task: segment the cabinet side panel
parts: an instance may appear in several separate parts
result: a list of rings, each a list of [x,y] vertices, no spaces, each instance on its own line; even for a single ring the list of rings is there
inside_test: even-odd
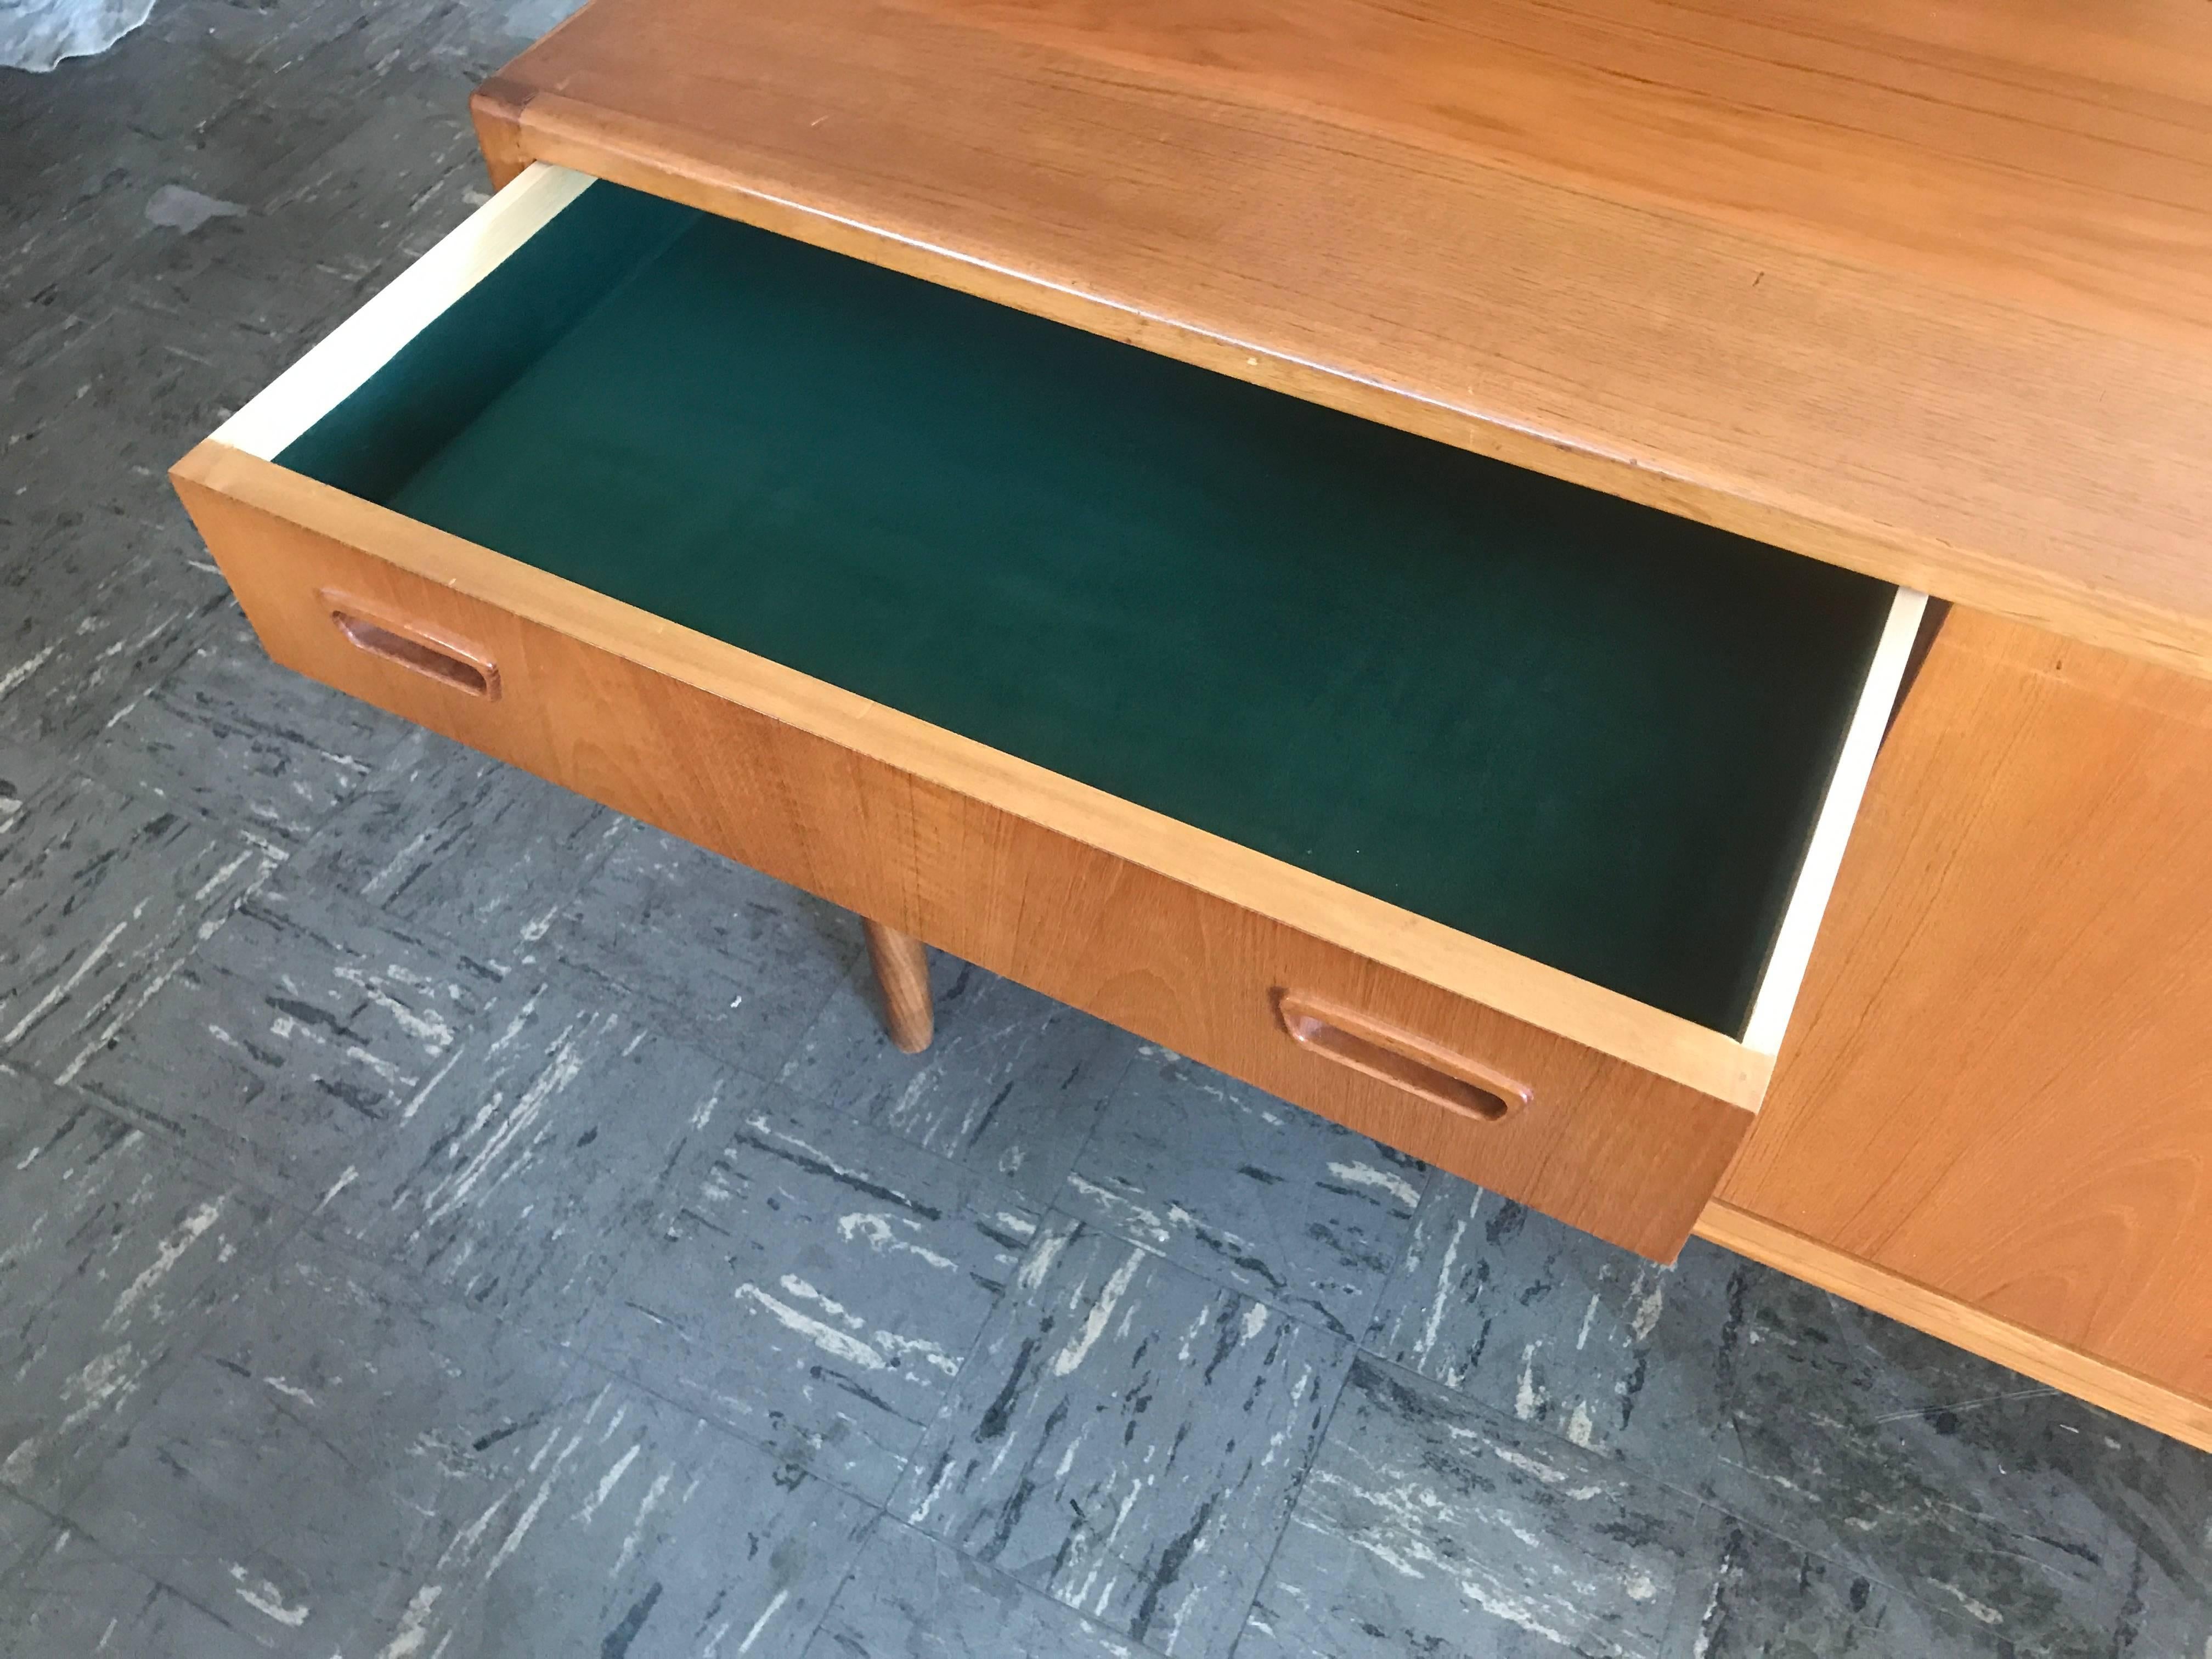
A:
[[[1880,761],[1764,1111],[1720,1194],[1739,1210],[2184,1394],[2212,1398],[2212,685],[1985,615],[1955,611],[1936,642]]]

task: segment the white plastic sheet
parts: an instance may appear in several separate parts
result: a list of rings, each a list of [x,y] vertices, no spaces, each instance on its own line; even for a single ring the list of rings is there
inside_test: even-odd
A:
[[[0,66],[46,72],[65,58],[102,52],[151,15],[153,0],[0,0]]]

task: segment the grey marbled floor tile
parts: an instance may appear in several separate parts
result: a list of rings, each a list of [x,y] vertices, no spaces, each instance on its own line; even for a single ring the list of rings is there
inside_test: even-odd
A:
[[[1134,1240],[1212,1279],[1352,1339],[1358,1336],[1409,1237],[1427,1167],[1400,1152],[1156,1046],[1143,1044],[1121,1079],[1060,1194],[1057,1207]]]
[[[174,635],[157,635],[156,600],[183,597],[188,616],[207,605],[228,607],[228,591],[165,477],[168,465],[221,422],[226,404],[204,394],[206,379],[188,360],[258,343],[198,317],[149,315],[112,293],[92,295],[94,315],[76,331],[58,360],[22,374],[13,388],[0,387],[0,401],[40,397],[43,390],[92,383],[94,390],[82,400],[72,398],[9,456],[29,463],[14,476],[31,487],[7,501],[13,524],[0,542],[0,562],[15,554],[35,568],[32,580],[69,608],[49,602],[40,609],[49,622],[87,606],[106,637],[84,637],[68,628],[46,641],[61,647],[38,675],[48,705],[38,724],[52,738],[81,743],[94,737],[108,719],[183,658]],[[151,416],[133,394],[163,409]],[[118,396],[100,381],[125,381]],[[124,640],[130,648],[106,653]]]
[[[1756,1269],[1746,1282],[1739,1374],[1713,1481],[1723,1506],[1822,1555],[1907,1591],[1945,1614],[1965,1616],[2027,1654],[2143,1658],[2202,1655],[2212,1636],[2212,1458],[1778,1273]]]
[[[143,234],[119,258],[97,299],[112,295],[173,321],[164,331],[181,347],[210,357],[194,388],[217,403],[243,403],[391,278],[394,256],[421,257],[427,242],[466,212],[459,193],[439,189],[468,154],[465,93],[474,76],[435,46],[440,9],[407,0],[358,17],[349,36],[282,56],[283,74],[240,69],[231,54],[204,49],[217,21],[204,22],[175,74],[213,82],[229,68],[238,91],[221,109],[199,112],[189,150],[170,146],[139,170],[136,194],[143,205],[161,184],[173,183],[240,208],[185,233]],[[245,337],[234,345],[204,340],[218,325]],[[368,40],[392,30],[380,50]],[[480,161],[472,184],[484,185]]]
[[[24,1556],[43,1545],[58,1523],[46,1510],[0,1486],[0,1602],[3,1602],[8,1594],[9,1575]]]
[[[297,846],[332,815],[406,739],[412,728],[396,718],[280,666],[268,659],[242,617],[229,611],[215,618],[185,661],[171,676],[121,709],[78,763],[96,776],[145,789],[186,812],[256,828],[283,846]]]
[[[416,1618],[430,1655],[452,1635],[450,1652],[476,1659],[544,1659],[544,1656],[596,1653],[605,1659],[672,1659],[801,1653],[854,1561],[876,1510],[827,1483],[790,1469],[769,1452],[632,1385],[611,1378],[514,1443],[512,1477],[457,1537],[446,1559],[410,1598],[396,1642]]]
[[[1047,1223],[959,1378],[951,1405],[931,1428],[891,1508],[901,1519],[1165,1655],[1217,1656],[1230,1650],[1352,1356],[1351,1345],[1095,1227],[1056,1217]]]
[[[33,1075],[0,1064],[0,1171],[4,1171],[19,1143],[40,1133],[82,1105],[80,1098]]]
[[[260,1649],[308,1656],[386,1651],[427,1583],[482,1541],[462,1537],[485,1504],[515,1482],[515,1447],[578,1404],[568,1381],[574,1358],[466,1307],[422,1293],[392,1273],[354,1261],[309,1236],[244,1279],[217,1304],[210,1334],[69,1508],[69,1519],[108,1553],[252,1637]]]
[[[1738,1275],[1756,1272],[1739,1258],[1693,1239],[1674,1267],[1665,1268],[1440,1171],[1430,1182],[1405,1255],[1377,1306],[1363,1347],[1523,1421],[1545,1425],[1582,1446],[1623,1451],[1686,1491],[1704,1488],[1738,1344],[1729,1294]]]
[[[0,740],[0,837],[10,831],[24,807],[26,799],[59,771],[58,757],[34,757],[28,745]]]
[[[21,134],[10,148],[26,170],[47,162],[35,229],[0,256],[35,294],[33,308],[86,316],[109,340],[54,328],[11,355],[22,373],[18,431],[37,462],[26,500],[13,504],[26,530],[104,526],[118,473],[160,472],[370,292],[359,276],[407,240],[406,210],[459,156],[469,74],[444,54],[427,51],[426,7],[406,3],[377,8],[376,19],[410,17],[419,25],[405,49],[364,50],[377,27],[366,20],[304,54],[262,39],[258,53],[225,47],[223,6],[178,6],[179,45],[136,35],[103,59],[69,66],[81,106],[48,123],[76,141],[70,149],[24,157]],[[161,213],[162,193],[189,189],[215,206],[204,222]],[[103,106],[131,118],[118,128],[97,124]]]
[[[197,945],[212,935],[282,864],[284,854],[250,832],[191,821],[156,799],[121,793],[88,780],[64,776],[30,799],[0,848],[0,1060],[65,1083],[177,970]]]
[[[884,1035],[880,1002],[866,954],[859,958],[781,1070],[781,1080],[799,1094],[835,1105],[960,1163],[995,1170],[1040,1207],[1054,1203],[1113,1087],[1135,1052],[1136,1041],[1086,1014],[944,953],[933,951],[931,976],[937,1031],[931,1047],[921,1055],[902,1054]]]
[[[1720,1565],[1696,1620],[1680,1633],[1670,1659],[2015,1659],[2021,1651],[1964,1615],[1948,1620],[1898,1591],[1747,1526],[1722,1520]]]
[[[439,930],[480,957],[507,966],[519,959],[610,850],[626,822],[597,804],[427,732],[416,732],[305,845],[285,873],[284,890],[302,893],[329,888],[350,893],[385,909],[408,927]]]
[[[98,574],[72,574],[49,550],[21,586],[0,599],[0,742],[56,775],[60,763],[95,740],[112,720],[186,659],[219,613],[235,614],[227,586],[203,555],[183,551],[191,532],[171,526],[163,534],[171,545],[153,552],[103,556]]]
[[[669,1208],[649,1236],[641,1228],[614,1289],[585,1340],[592,1356],[639,1382],[765,1445],[784,1460],[879,1504],[890,1492],[926,1427],[951,1396],[964,1359],[1037,1231],[1038,1215],[996,1179],[921,1152],[893,1135],[738,1073],[667,1187]]]
[[[1592,1659],[1664,1655],[1671,1643],[1683,1595],[1702,1596],[1698,1570],[1711,1523],[1698,1504],[1616,1460],[1592,1453],[1363,1355],[1357,1360],[1250,1615],[1238,1656],[1336,1659],[1418,1653],[1440,1659],[1500,1659],[1570,1653]]]
[[[311,1237],[229,1296],[204,1346],[70,1509],[72,1519],[101,1549],[254,1641],[255,1650],[320,1659],[328,1655],[660,1655],[799,1651],[850,1565],[870,1509],[693,1416],[465,1305],[422,1292],[398,1273],[356,1261]]]
[[[391,1123],[367,1139],[316,1202],[314,1223],[486,1310],[514,1317],[564,1340],[592,1308],[614,1269],[624,1218],[661,1212],[661,1191],[690,1139],[705,1130],[727,1085],[724,1069],[617,1010],[588,1005],[562,988],[518,975],[501,1000],[440,1060]]]
[[[1027,1656],[1052,1656],[1054,1659],[1137,1659],[1143,1650],[1097,1623],[1011,1577],[885,1516],[872,1529],[858,1560],[805,1652],[805,1659],[1027,1659]]]
[[[19,1584],[0,1595],[0,1651],[11,1659],[90,1659],[106,1654],[126,1659],[258,1659],[265,1652],[246,1632],[129,1565],[117,1561],[74,1529],[61,1527],[53,1530],[24,1567]]]
[[[30,416],[9,459],[19,462],[18,489],[5,495],[0,558],[13,548],[30,549],[76,589],[96,592],[110,586],[118,567],[132,556],[211,563],[165,475],[169,465],[274,376],[307,343],[206,309],[237,310],[227,296],[184,290],[157,275],[158,261],[235,240],[244,214],[221,216],[196,235],[155,229],[144,216],[192,184],[177,146],[151,144],[133,158],[150,177],[135,187],[115,180],[96,192],[126,215],[137,247],[109,247],[88,262],[73,262],[68,251],[49,249],[47,270],[78,263],[46,289],[48,325],[0,349],[0,378],[15,368],[14,386],[0,384],[0,396]],[[297,279],[281,283],[216,264],[217,286],[240,295],[252,286],[282,294],[276,308],[298,316],[307,291],[335,288],[304,253],[291,261]]]
[[[297,1219],[256,1195],[219,1185],[145,1134],[88,1103],[15,1148],[0,1176],[0,1215],[8,1218],[0,1251],[0,1484],[51,1509],[63,1505],[127,1430],[204,1331],[221,1268],[291,1231]]]
[[[243,1289],[198,1358],[73,1507],[85,1534],[176,1600],[252,1638],[253,1650],[320,1659],[328,1654],[532,1656],[593,1651],[631,1656],[799,1651],[847,1571],[872,1511],[703,1421],[455,1303],[422,1297],[397,1275],[351,1261],[310,1240],[298,1255]]]
[[[860,926],[849,915],[781,883],[641,823],[625,822],[608,844],[607,853],[556,915],[540,917],[533,927],[550,928],[538,949],[586,970],[649,1007],[656,1025],[732,1063],[773,1078],[861,950]]]
[[[498,974],[441,937],[416,930],[342,892],[290,896],[264,890],[194,951],[127,1025],[83,1064],[78,1085],[203,1156],[303,1208],[313,1206],[347,1167],[370,1168],[398,1146],[425,1091],[441,1086],[443,1068],[464,1065],[465,1054],[504,984]]]

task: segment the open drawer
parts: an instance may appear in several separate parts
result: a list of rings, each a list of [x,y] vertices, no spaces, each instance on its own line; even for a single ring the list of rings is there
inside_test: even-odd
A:
[[[1921,613],[1920,595],[542,163],[526,173],[176,466],[177,486],[270,653],[295,669],[1037,988],[1601,1236],[1661,1258],[1677,1251],[1757,1109]]]

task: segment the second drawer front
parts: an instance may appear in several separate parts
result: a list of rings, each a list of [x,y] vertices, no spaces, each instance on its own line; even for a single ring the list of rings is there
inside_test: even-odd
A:
[[[980,801],[437,582],[185,477],[179,488],[268,651],[286,665],[670,832],[901,930],[1613,1242],[1663,1260],[1675,1255],[1753,1119],[1752,1113],[1622,1062],[994,805]]]

